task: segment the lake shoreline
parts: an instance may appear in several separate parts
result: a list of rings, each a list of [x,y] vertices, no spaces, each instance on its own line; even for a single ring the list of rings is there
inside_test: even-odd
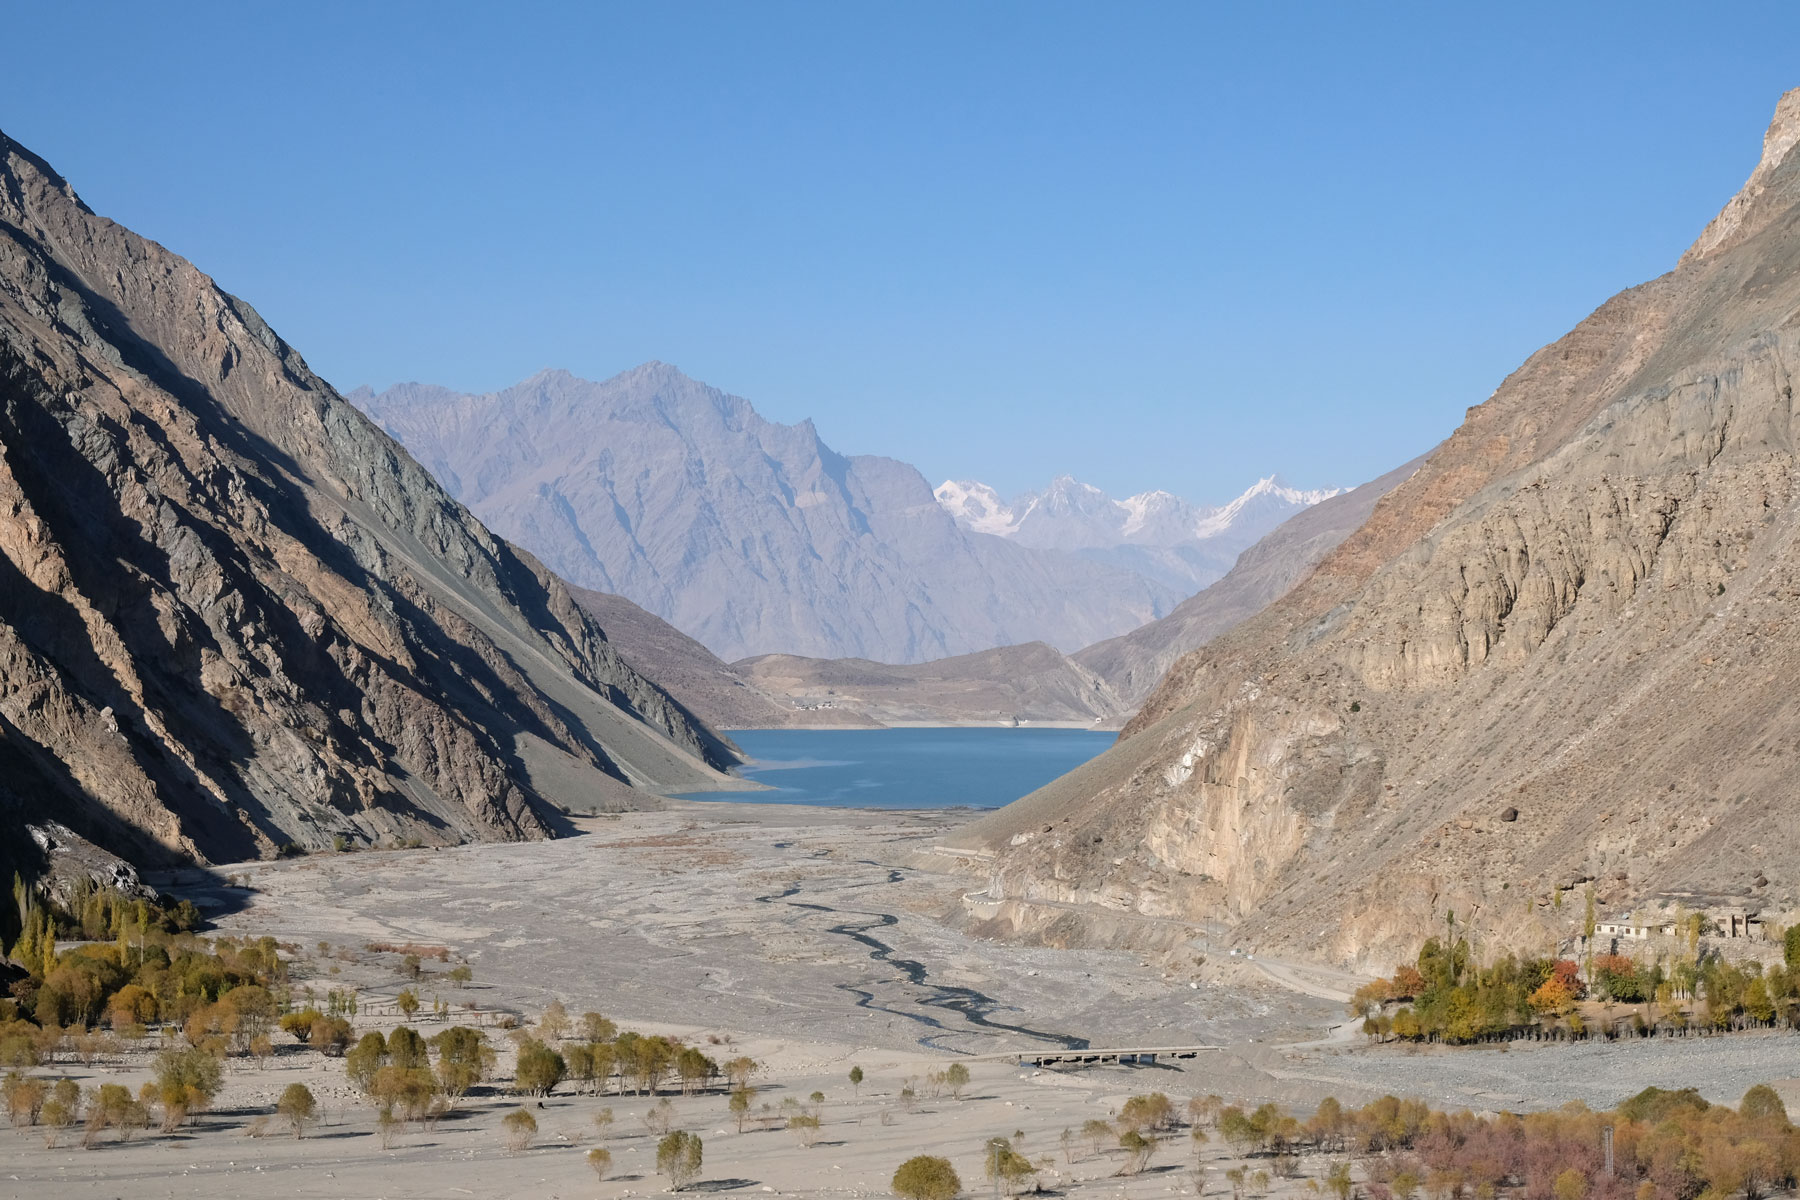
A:
[[[1023,721],[1016,725],[995,721],[891,721],[869,726],[854,726],[839,724],[794,724],[776,727],[760,726],[718,726],[718,731],[724,733],[786,731],[817,732],[878,732],[883,729],[1062,729],[1117,733],[1123,729],[1123,721],[1092,723],[1073,721]]]
[[[737,731],[734,739],[747,760],[731,772],[740,785],[686,790],[673,795],[702,802],[750,802],[858,809],[968,809],[987,812],[1017,800],[1098,756],[1115,742],[1113,732],[1066,726],[998,726],[984,724],[913,726],[896,728],[804,730],[790,728]]]

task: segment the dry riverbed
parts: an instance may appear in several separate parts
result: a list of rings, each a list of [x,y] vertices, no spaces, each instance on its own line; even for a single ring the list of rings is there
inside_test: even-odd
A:
[[[978,1189],[984,1139],[1019,1132],[1047,1187],[1071,1194],[1146,1197],[1226,1188],[1222,1147],[1196,1158],[1181,1137],[1136,1177],[1118,1177],[1118,1152],[1065,1155],[1057,1136],[1147,1090],[1307,1107],[1328,1093],[1356,1103],[1389,1091],[1476,1109],[1550,1107],[1574,1098],[1605,1106],[1646,1085],[1698,1086],[1713,1099],[1734,1100],[1752,1083],[1800,1077],[1800,1039],[1786,1036],[1433,1053],[1364,1047],[1328,1028],[1343,1019],[1341,1004],[1281,984],[1291,974],[1192,952],[1065,951],[983,942],[943,922],[972,880],[916,869],[917,857],[959,814],[694,804],[583,822],[584,835],[556,842],[352,854],[222,868],[249,887],[194,889],[224,932],[274,936],[296,947],[295,987],[359,991],[359,1030],[394,1026],[387,1004],[404,985],[393,953],[367,950],[371,944],[443,946],[473,969],[473,983],[458,989],[434,960],[419,986],[426,1013],[441,999],[458,1022],[537,1013],[554,998],[574,1013],[599,1010],[631,1029],[679,1034],[721,1060],[744,1052],[764,1063],[758,1105],[826,1095],[818,1144],[804,1148],[784,1129],[738,1133],[720,1093],[675,1098],[676,1124],[705,1138],[702,1190],[835,1196],[885,1194],[894,1166],[913,1153],[944,1153]],[[433,1129],[411,1128],[383,1148],[370,1110],[345,1085],[341,1061],[291,1048],[260,1070],[235,1059],[214,1113],[183,1134],[47,1149],[35,1130],[0,1135],[0,1196],[625,1196],[664,1191],[641,1098],[554,1095],[533,1112],[540,1129],[532,1149],[508,1151],[499,1120],[519,1103],[501,1094],[476,1095]],[[969,1093],[900,1104],[899,1089],[958,1056],[1076,1047],[1220,1046],[1184,1064],[1041,1071],[1006,1061],[975,1061]],[[243,1136],[292,1081],[307,1082],[326,1114],[305,1139]],[[86,1083],[147,1079],[144,1053],[88,1067],[56,1066]],[[584,1157],[596,1145],[613,1152],[614,1174],[597,1183]],[[853,1064],[868,1076],[858,1092],[845,1077]],[[592,1121],[603,1107],[615,1115],[605,1134]]]

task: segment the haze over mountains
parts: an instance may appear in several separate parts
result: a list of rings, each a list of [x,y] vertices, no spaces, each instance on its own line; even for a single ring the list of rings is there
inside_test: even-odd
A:
[[[490,533],[389,438],[315,375],[253,311],[184,260],[93,213],[43,161],[0,134],[0,858],[20,852],[24,822],[52,818],[140,862],[239,858],[387,839],[532,838],[557,832],[557,807],[634,804],[638,789],[709,788],[735,759],[730,747],[620,659],[598,626],[536,561]]]
[[[1111,502],[1060,480],[1010,532],[990,533],[952,515],[915,469],[888,458],[840,455],[822,442],[810,422],[792,426],[766,421],[746,402],[654,362],[599,383],[551,370],[501,392],[476,397],[418,383],[350,395],[495,530],[533,550],[556,572],[582,587],[623,596],[665,619],[727,661],[769,653],[907,664],[1040,640],[1066,653],[1140,626],[1167,613],[1202,584],[1223,574],[1238,550],[1313,497],[1261,485],[1229,512],[1195,513],[1176,501],[1152,523],[1103,532]]]
[[[1151,491],[1115,501],[1097,488],[1064,475],[1041,491],[1024,493],[1007,503],[986,483],[947,480],[934,491],[939,502],[968,530],[1003,537],[1025,546],[1071,552],[1094,561],[1110,563],[1152,578],[1180,592],[1193,593],[1225,575],[1239,554],[1292,515],[1339,493],[1340,489],[1295,490],[1268,476],[1224,507],[1196,507],[1166,491]]]
[[[1800,426],[1794,385],[1800,330],[1800,90],[1782,97],[1754,174],[1669,273],[1616,295],[1562,339],[1534,354],[1286,597],[1177,663],[1112,751],[970,829],[963,841],[997,855],[992,894],[1007,898],[1014,927],[1041,930],[1067,912],[1032,905],[1035,898],[1189,920],[1228,920],[1254,945],[1387,968],[1453,916],[1490,953],[1545,945],[1567,930],[1556,918],[1562,891],[1592,881],[1603,912],[1732,899],[1783,925],[1795,920],[1800,876],[1794,865],[1800,720]]]

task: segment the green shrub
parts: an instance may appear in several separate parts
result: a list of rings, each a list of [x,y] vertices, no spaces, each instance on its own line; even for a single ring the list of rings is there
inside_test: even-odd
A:
[[[904,1200],[952,1200],[962,1191],[962,1183],[951,1163],[943,1157],[921,1155],[907,1160],[896,1170],[891,1183],[891,1190]]]

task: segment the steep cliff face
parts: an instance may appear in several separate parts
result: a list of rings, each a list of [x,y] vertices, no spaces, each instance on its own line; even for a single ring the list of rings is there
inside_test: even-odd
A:
[[[1110,754],[980,824],[968,836],[1001,851],[996,884],[1007,897],[1070,900],[1236,924],[1259,943],[1362,965],[1389,966],[1452,913],[1495,947],[1538,948],[1570,927],[1557,890],[1592,880],[1603,905],[1644,904],[1676,890],[1741,893],[1780,920],[1800,894],[1800,809],[1792,799],[1800,774],[1800,704],[1785,685],[1800,665],[1800,465],[1792,372],[1800,357],[1800,160],[1793,150],[1800,92],[1784,97],[1756,175],[1672,273],[1615,297],[1563,339],[1533,356],[1287,598],[1174,666]]]
[[[788,698],[763,690],[734,664],[725,663],[698,642],[623,597],[570,586],[576,601],[601,623],[614,647],[635,667],[651,675],[668,694],[715,730],[780,728],[794,725],[868,727],[877,724],[842,708],[814,711],[799,710]]]
[[[1418,469],[1422,458],[1405,464],[1351,491],[1331,496],[1300,510],[1240,553],[1226,575],[1178,605],[1168,615],[1118,637],[1090,646],[1071,656],[1077,664],[1100,675],[1130,706],[1141,705],[1178,659],[1259,612],[1296,586],[1320,561],[1366,522],[1377,501]]]
[[[539,564],[486,531],[392,441],[327,386],[247,307],[179,257],[92,213],[46,164],[0,134],[0,813],[10,839],[24,820],[47,816],[139,861],[180,856],[223,859],[386,836],[526,838],[555,830],[554,804],[629,803],[632,785],[708,787],[731,756],[718,739],[619,659],[598,627]]]

